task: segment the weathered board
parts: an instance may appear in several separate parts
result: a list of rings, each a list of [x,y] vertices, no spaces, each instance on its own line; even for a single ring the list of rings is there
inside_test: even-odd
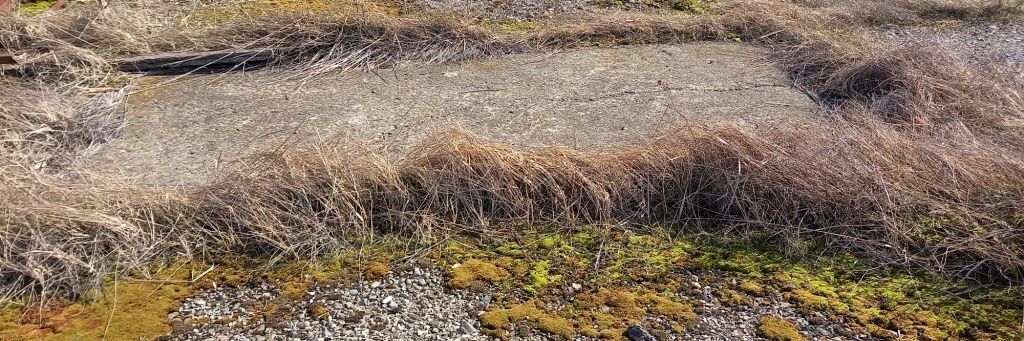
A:
[[[4,53],[0,53],[0,65],[11,64],[18,64],[16,60],[12,55]]]
[[[114,62],[119,70],[126,72],[134,72],[168,74],[176,74],[207,70],[219,70],[262,66],[273,57],[275,51],[266,49],[258,50],[229,50],[201,52],[160,54],[119,59]]]

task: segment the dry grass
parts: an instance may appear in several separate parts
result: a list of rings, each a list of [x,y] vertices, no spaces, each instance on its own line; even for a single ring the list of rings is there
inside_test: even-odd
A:
[[[101,84],[120,77],[104,63],[89,62],[91,56],[105,60],[121,53],[60,38],[50,29],[39,35],[17,23],[6,31],[5,44],[78,62],[43,63],[23,69],[14,77],[43,79],[62,92],[31,90],[22,83],[3,83],[19,95],[1,111],[5,132],[3,182],[0,191],[0,286],[7,296],[29,294],[45,297],[74,294],[95,286],[103,276],[137,270],[162,257],[214,258],[218,255],[242,253],[258,257],[316,257],[347,246],[355,237],[390,232],[432,240],[450,233],[515,233],[514,225],[539,223],[574,224],[616,222],[630,224],[711,222],[719,233],[757,232],[794,246],[809,239],[876,260],[881,264],[907,266],[989,282],[1020,281],[1024,272],[1024,161],[1020,128],[1024,107],[1021,85],[931,47],[885,48],[839,28],[860,16],[838,7],[815,8],[768,1],[725,2],[713,15],[696,17],[615,13],[576,26],[554,25],[526,33],[496,32],[452,18],[332,17],[334,21],[317,21],[290,14],[207,29],[179,41],[203,47],[251,44],[291,48],[280,61],[312,70],[374,66],[400,60],[443,62],[527,50],[607,43],[645,43],[740,37],[778,50],[777,59],[799,85],[833,110],[819,130],[778,129],[750,131],[728,126],[689,126],[651,145],[612,150],[575,151],[558,148],[519,150],[456,133],[442,134],[421,143],[399,160],[336,143],[253,156],[248,163],[206,187],[179,191],[76,179],[60,179],[32,167],[36,153],[67,153],[47,160],[63,160],[117,135],[116,97],[93,97],[94,104],[82,106],[37,98],[80,98],[82,84]],[[919,18],[923,10],[895,5],[891,18]],[[142,42],[136,51],[172,49]],[[82,71],[52,71],[65,63]],[[873,18],[857,25],[894,20]]]
[[[0,99],[0,153],[5,161],[39,171],[60,170],[72,165],[79,158],[92,152],[100,145],[118,137],[124,123],[124,109],[122,105],[127,89],[104,93],[89,97],[69,95],[39,86],[30,86],[0,81],[0,92],[6,95]]]

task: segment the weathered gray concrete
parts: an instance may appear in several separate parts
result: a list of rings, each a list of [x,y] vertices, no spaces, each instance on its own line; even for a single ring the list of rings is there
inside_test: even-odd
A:
[[[548,54],[525,54],[455,65],[401,66],[394,69],[322,75],[311,79],[286,79],[287,74],[271,71],[189,77],[130,96],[128,127],[123,138],[108,145],[86,162],[85,169],[132,177],[141,182],[163,184],[194,184],[204,180],[219,166],[271,145],[322,138],[342,134],[399,151],[436,130],[461,128],[488,139],[522,146],[561,145],[580,148],[640,143],[684,122],[725,122],[747,126],[812,120],[817,107],[776,69],[762,60],[760,49],[740,44],[705,43],[675,46],[643,46],[585,49]],[[153,77],[144,83],[150,87],[168,79]]]

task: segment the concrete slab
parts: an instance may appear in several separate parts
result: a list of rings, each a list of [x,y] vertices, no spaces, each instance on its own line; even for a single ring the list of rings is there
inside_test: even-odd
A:
[[[763,60],[761,49],[732,42],[580,49],[549,54],[525,54],[453,65],[401,65],[393,69],[330,74],[308,79],[288,79],[284,72],[268,71],[188,77],[129,96],[129,121],[124,137],[108,145],[86,161],[85,168],[110,175],[134,178],[138,182],[163,185],[196,184],[209,179],[217,167],[271,145],[328,138],[337,134],[377,144],[398,152],[437,130],[461,128],[488,139],[523,146],[561,145],[577,148],[641,143],[685,122],[726,122],[746,126],[773,124],[786,121],[811,122],[818,107],[802,93],[792,88],[783,74]],[[168,79],[155,77],[144,82],[150,86]]]

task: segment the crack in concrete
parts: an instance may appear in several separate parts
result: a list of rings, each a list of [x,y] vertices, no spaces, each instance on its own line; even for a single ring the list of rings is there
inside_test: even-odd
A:
[[[690,84],[685,87],[675,87],[663,86],[662,89],[645,91],[627,90],[615,93],[585,98],[571,98],[575,101],[593,101],[617,98],[628,96],[654,94],[668,92],[690,92],[694,93],[705,92],[719,92],[742,91],[773,87],[774,88],[792,88],[792,86],[787,84],[769,83],[756,83],[745,86],[723,87],[701,87]]]

